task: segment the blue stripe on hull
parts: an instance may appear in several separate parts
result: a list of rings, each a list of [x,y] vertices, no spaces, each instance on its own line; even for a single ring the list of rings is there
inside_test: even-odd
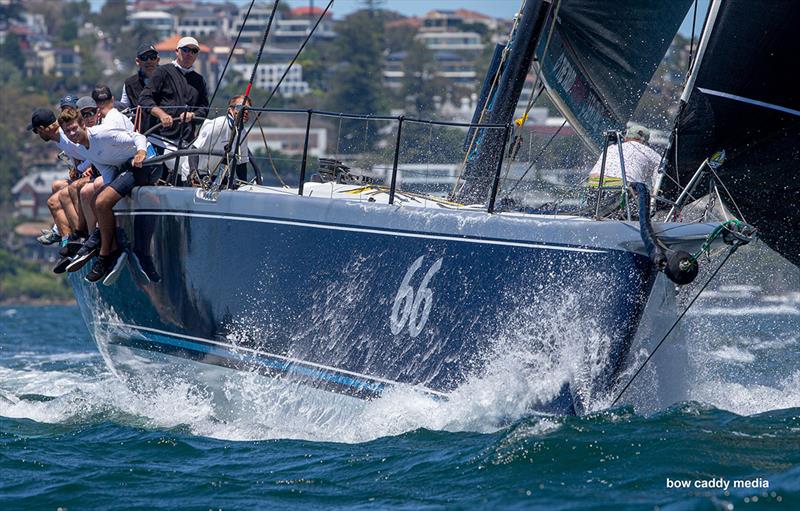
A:
[[[286,376],[305,383],[311,383],[317,387],[363,399],[377,397],[385,388],[387,384],[366,378],[361,378],[308,366],[275,358],[263,353],[250,354],[232,349],[221,348],[210,344],[187,339],[177,336],[139,330],[136,335],[113,335],[111,343],[123,346],[170,355],[200,362],[243,371],[252,371],[271,376]],[[442,395],[426,389],[418,390],[434,395]]]

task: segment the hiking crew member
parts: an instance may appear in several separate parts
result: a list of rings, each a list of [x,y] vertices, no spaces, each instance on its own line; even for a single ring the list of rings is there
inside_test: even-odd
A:
[[[97,85],[92,92],[92,97],[98,106],[98,115],[102,126],[109,129],[114,128],[133,133],[134,129],[133,123],[114,106],[114,98],[109,87],[105,85]],[[87,225],[94,227],[97,216],[96,207],[96,197],[105,184],[103,177],[98,175],[81,189],[80,194],[83,214]],[[90,229],[91,234],[76,253],[74,259],[67,267],[68,271],[73,272],[79,269],[98,252],[101,239],[101,230],[97,229]]]
[[[110,285],[117,277],[125,261],[125,252],[115,241],[115,220],[112,207],[124,196],[129,194],[134,185],[151,184],[151,175],[140,168],[146,156],[147,142],[143,135],[114,127],[100,125],[87,129],[77,109],[65,108],[59,116],[58,121],[67,138],[73,143],[79,155],[98,169],[107,185],[97,196],[95,203],[95,210],[101,233],[101,244],[98,257],[92,269],[86,276],[86,281],[93,282],[103,279],[104,284]]]
[[[92,98],[97,103],[99,116],[103,125],[110,126],[126,130],[132,132],[134,131],[134,126],[130,119],[119,111],[115,106],[114,97],[110,89],[107,85],[97,85],[92,92]]]
[[[69,189],[70,183],[79,178],[79,174],[74,165],[70,171],[69,180],[56,180],[52,186],[53,193],[48,199],[47,204],[55,222],[58,234],[53,230],[37,238],[42,244],[50,244],[60,240],[61,244],[60,253],[62,257],[57,263],[53,270],[57,273],[62,273],[69,262],[67,251],[70,242],[75,240],[74,226],[65,210],[65,206],[74,207],[70,200]],[[80,158],[70,143],[64,136],[53,112],[48,109],[38,109],[33,112],[31,122],[28,129],[36,134],[45,142],[55,142],[68,159],[72,159],[75,165]]]

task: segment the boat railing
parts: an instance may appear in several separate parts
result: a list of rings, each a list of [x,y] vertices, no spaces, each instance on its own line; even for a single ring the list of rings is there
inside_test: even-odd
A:
[[[452,199],[455,186],[472,151],[466,142],[476,130],[500,130],[507,143],[511,128],[505,125],[424,119],[402,115],[367,115],[312,109],[258,108],[246,107],[249,119],[242,132],[248,134],[248,147],[258,161],[265,181],[271,180],[273,173],[282,184],[296,184],[298,195],[304,195],[307,182],[319,179],[319,170],[326,165],[338,165],[349,170],[350,174],[387,192],[389,204],[395,204],[398,192],[438,196],[443,199]],[[493,159],[492,174],[482,177],[487,193],[484,205],[488,211],[493,212],[500,185],[506,143]],[[189,110],[185,107],[164,108],[179,120],[179,113]],[[193,151],[185,143],[177,155],[184,158]],[[225,110],[219,109],[205,116],[211,118],[225,114]],[[234,187],[233,180],[227,180],[227,186]],[[207,150],[201,154],[213,154]]]

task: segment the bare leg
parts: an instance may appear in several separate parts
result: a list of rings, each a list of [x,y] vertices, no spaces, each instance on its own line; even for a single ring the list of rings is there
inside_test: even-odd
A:
[[[94,196],[91,202],[91,208],[95,218],[97,218],[97,210],[96,203],[98,195],[103,191],[106,186],[101,176],[94,181]]]
[[[117,248],[115,237],[115,229],[116,227],[113,206],[123,197],[111,187],[105,187],[98,195],[95,202],[97,219],[101,235],[101,243],[99,255],[104,256],[108,255]]]
[[[89,178],[81,177],[81,178],[71,183],[68,187],[68,191],[73,208],[74,207],[77,217],[76,230],[86,232],[87,228],[84,217],[81,213],[80,194],[80,190],[89,182]]]
[[[58,191],[58,197],[62,208],[70,226],[72,231],[77,229],[79,222],[77,211],[76,211],[69,194],[69,189],[68,187]]]
[[[80,193],[81,212],[90,235],[96,225],[96,217],[92,206],[96,195],[95,192],[96,188],[94,182],[89,182],[81,188]]]
[[[55,193],[67,186],[68,186],[68,181],[64,179],[60,179],[53,182],[51,187],[52,193]]]
[[[52,216],[61,236],[68,236],[71,232],[68,220],[61,206],[59,198],[59,191],[48,197],[47,204]]]

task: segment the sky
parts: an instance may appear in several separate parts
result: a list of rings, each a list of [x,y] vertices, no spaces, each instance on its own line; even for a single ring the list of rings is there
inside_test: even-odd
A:
[[[499,18],[511,19],[522,4],[522,0],[383,0],[383,7],[396,11],[408,16],[423,15],[427,12],[434,9],[450,9],[463,8],[476,11]],[[341,17],[362,7],[364,3],[363,0],[335,0],[332,10],[336,17]],[[709,0],[698,0],[698,9],[696,33],[698,37],[702,26],[702,21],[709,4]],[[309,5],[312,1],[315,6],[324,7],[329,0],[284,0],[289,6],[294,7]],[[692,32],[692,7],[689,12],[680,29],[682,35],[689,37]],[[105,0],[89,0],[95,10],[104,4]],[[235,3],[247,5],[250,0],[231,0]],[[256,0],[258,4],[268,4],[270,0]]]

